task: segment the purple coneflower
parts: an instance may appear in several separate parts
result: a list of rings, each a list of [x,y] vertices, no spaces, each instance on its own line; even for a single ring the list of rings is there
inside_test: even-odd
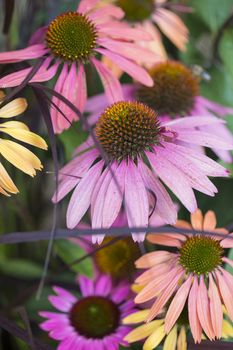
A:
[[[131,328],[122,324],[122,319],[131,313],[135,311],[133,301],[128,299],[130,292],[130,285],[125,282],[120,284],[114,288],[109,277],[102,275],[95,281],[89,279],[83,276],[79,278],[79,284],[81,291],[81,297],[78,298],[66,290],[60,287],[53,287],[54,292],[58,295],[53,295],[49,296],[49,301],[59,312],[42,311],[39,315],[47,319],[40,326],[43,330],[48,331],[50,337],[60,342],[57,350],[71,350],[75,349],[96,350],[118,350],[120,345],[127,345],[127,341],[122,340]]]

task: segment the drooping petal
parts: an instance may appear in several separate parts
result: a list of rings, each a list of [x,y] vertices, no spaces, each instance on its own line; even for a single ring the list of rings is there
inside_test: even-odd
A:
[[[180,315],[183,309],[190,290],[191,285],[193,276],[191,274],[188,278],[181,286],[178,290],[171,303],[166,314],[165,321],[165,333],[169,333],[172,328]]]
[[[198,285],[198,280],[196,276],[194,278],[193,284],[190,290],[188,301],[188,312],[189,322],[191,330],[195,343],[200,343],[201,341],[202,334],[202,330],[200,322],[198,317],[197,308]]]
[[[6,52],[1,52],[0,55],[0,63],[11,63],[18,62],[30,59],[33,59],[41,57],[48,51],[44,44],[37,44],[28,47],[24,49]]]
[[[73,193],[70,200],[67,211],[67,227],[71,229],[78,225],[78,224],[90,205],[91,200],[91,196],[97,180],[101,173],[103,166],[103,162],[101,161],[91,167],[79,183]]]
[[[101,62],[94,58],[92,58],[92,61],[99,74],[101,79],[104,86],[105,92],[108,99],[110,103],[112,103],[123,100],[122,89],[119,81],[106,66],[104,66]]]
[[[223,313],[222,312],[222,304],[219,293],[214,281],[211,272],[209,275],[209,289],[210,307],[210,311],[211,319],[215,336],[219,339],[221,338],[222,332]]]
[[[149,210],[149,206],[147,194],[144,184],[138,169],[133,161],[129,160],[127,170],[125,176],[125,208],[129,227],[147,227],[148,225]],[[143,231],[142,233],[133,234],[134,241],[140,241],[144,239],[144,235]]]
[[[42,149],[47,150],[48,147],[46,142],[45,142],[43,138],[36,134],[30,131],[23,129],[14,128],[10,128],[4,127],[4,124],[6,123],[4,123],[0,125],[0,131],[5,133],[13,137],[18,140],[22,141],[26,143]]]
[[[216,274],[218,283],[218,287],[220,291],[222,298],[224,304],[227,310],[228,315],[233,321],[233,296],[231,288],[230,289],[223,275],[218,271],[216,271]]]
[[[6,106],[1,107],[0,105],[0,118],[11,118],[17,116],[22,113],[26,110],[28,105],[26,99],[24,98],[17,98],[4,105]]]
[[[163,350],[176,350],[177,340],[177,326],[175,325],[171,331],[169,333],[166,338],[164,343]]]
[[[144,324],[136,328],[129,333],[124,339],[130,343],[138,341],[147,337],[152,334],[155,329],[157,329],[163,324],[163,320],[156,320],[149,323],[145,324]]]
[[[203,329],[210,340],[214,340],[215,336],[211,320],[210,309],[210,303],[206,286],[205,284],[203,275],[201,275],[197,294],[197,311],[199,320]]]
[[[162,325],[158,328],[148,337],[143,346],[143,350],[151,350],[157,347],[161,342],[165,336],[164,325]]]
[[[153,267],[153,266],[164,262],[169,260],[176,255],[166,251],[156,251],[154,252],[146,253],[138,259],[136,260],[135,264],[137,268],[148,268]]]
[[[108,57],[109,58],[115,63],[124,71],[136,80],[147,86],[153,86],[153,81],[152,79],[146,71],[141,67],[135,63],[133,61],[123,57],[120,55],[112,52],[106,49],[99,48],[95,50],[103,55]]]

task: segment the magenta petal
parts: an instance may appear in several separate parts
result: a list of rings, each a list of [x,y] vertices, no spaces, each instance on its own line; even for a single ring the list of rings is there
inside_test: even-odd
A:
[[[125,207],[128,223],[130,227],[147,227],[148,225],[149,207],[148,198],[145,186],[142,179],[138,169],[132,160],[128,160],[128,166],[125,175]],[[135,241],[140,241],[144,239],[145,233],[134,233],[133,237]]]
[[[86,296],[94,295],[95,293],[94,281],[84,276],[80,276],[78,280],[81,291],[83,297],[88,297]]]
[[[122,90],[121,85],[119,81],[110,70],[106,67],[99,61],[92,57],[92,61],[95,66],[95,67],[99,74],[102,82],[103,83],[106,95],[110,103],[112,103],[123,100]]]
[[[110,293],[112,289],[112,284],[111,279],[110,277],[106,275],[101,275],[103,276],[100,276],[95,285],[95,295],[104,296],[108,296]]]
[[[22,61],[30,59],[33,59],[41,57],[48,51],[44,44],[37,44],[28,47],[24,49],[0,53],[0,63],[10,63]]]

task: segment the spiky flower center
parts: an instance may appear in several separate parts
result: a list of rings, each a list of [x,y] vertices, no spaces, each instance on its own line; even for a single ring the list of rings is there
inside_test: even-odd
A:
[[[110,159],[116,160],[120,160],[124,158],[130,157],[133,159],[147,150],[150,150],[152,146],[159,142],[159,135],[160,129],[155,112],[147,106],[138,102],[117,102],[106,109],[100,117],[96,127],[96,136]]]
[[[119,324],[120,316],[120,312],[118,306],[109,299],[104,297],[98,296],[91,296],[80,300],[75,304],[71,310],[70,315],[70,321],[72,325],[80,335],[89,338],[102,338],[114,332]]]
[[[125,18],[129,21],[135,22],[142,21],[150,17],[153,12],[155,5],[155,1],[153,0],[118,0],[117,2],[118,6],[122,8],[125,13]]]
[[[180,250],[180,256],[179,260],[182,266],[190,273],[194,273],[198,275],[207,274],[212,271],[221,264],[222,260],[223,249],[218,241],[210,237],[202,236],[198,235],[194,236],[188,238],[183,244]]]
[[[46,39],[47,45],[51,50],[54,55],[66,61],[85,61],[93,54],[93,50],[96,46],[97,33],[96,29],[94,25],[85,15],[75,12],[68,12],[58,16],[49,24],[46,35]]]
[[[134,270],[134,262],[140,255],[140,250],[138,244],[134,242],[131,237],[127,237],[117,241],[105,247],[104,246],[112,241],[113,237],[107,236],[104,240],[102,244],[103,248],[96,252],[95,257],[95,261],[97,266],[102,273],[108,274],[115,278],[125,278],[131,276]]]
[[[180,63],[172,61],[167,61],[167,62],[156,64],[149,72],[154,82],[154,87],[148,87],[141,85],[138,86],[137,95],[138,100],[148,105],[157,111],[159,115],[180,116],[184,115],[190,112],[194,106],[195,102],[195,98],[199,93],[199,82],[198,77],[193,74],[192,71]]]

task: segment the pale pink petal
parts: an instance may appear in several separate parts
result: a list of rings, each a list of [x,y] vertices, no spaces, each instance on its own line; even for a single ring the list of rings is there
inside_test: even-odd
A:
[[[187,209],[191,212],[195,211],[197,209],[197,205],[194,193],[184,173],[177,168],[177,167],[160,155],[160,151],[159,148],[157,153],[146,152],[146,154],[154,171],[161,179],[174,193],[180,200]],[[174,176],[170,176],[171,173]],[[176,180],[179,179],[179,181]]]
[[[191,274],[186,281],[179,288],[170,305],[166,314],[165,321],[165,333],[169,333],[172,328],[180,315],[183,309],[187,299],[190,289],[192,283],[192,279],[193,277]]]
[[[105,93],[100,94],[96,95],[89,97],[86,104],[85,111],[89,113],[95,113],[96,111],[101,112],[108,106],[108,101],[107,101]]]
[[[3,88],[14,87],[20,85],[33,68],[27,68],[10,74],[0,79],[0,87]],[[48,67],[48,62],[50,62],[50,59],[46,59],[40,68],[35,74],[31,80],[29,81],[32,82],[40,82],[47,81],[53,78],[57,71],[58,65],[60,64],[56,63],[54,65],[49,68]]]
[[[94,65],[100,76],[102,83],[103,83],[106,95],[110,103],[112,103],[123,100],[121,85],[118,79],[112,74],[110,70],[99,61],[92,57],[92,61]]]
[[[204,172],[206,175],[211,176],[229,176],[229,172],[222,166],[208,157],[203,154],[196,152],[196,151],[178,144],[172,144],[168,142],[164,142],[165,147],[171,152],[174,151],[181,154],[185,159],[190,160],[195,164],[197,168]]]
[[[218,271],[216,271],[216,274],[218,282],[218,287],[220,291],[223,301],[224,304],[227,310],[228,315],[231,319],[233,322],[233,295],[232,290],[229,286],[226,280],[222,274]]]
[[[214,195],[218,190],[205,174],[198,169],[195,164],[192,163],[190,159],[188,160],[181,154],[175,150],[167,152],[165,149],[160,151],[161,155],[165,156],[167,161],[171,163],[184,174],[190,186],[194,189],[206,194],[210,196],[214,196]],[[171,144],[170,150],[172,149],[172,145]]]
[[[84,14],[93,9],[99,0],[81,0],[78,6],[77,11],[81,13],[85,13]]]
[[[100,20],[104,18],[106,21],[105,17],[113,17],[117,19],[122,19],[124,16],[124,11],[119,7],[112,4],[110,4],[105,6],[104,6],[95,10],[91,12],[88,16],[92,21]],[[100,29],[101,33],[102,32],[105,25],[101,24]]]
[[[217,114],[221,116],[225,116],[227,114],[233,114],[233,108],[224,106],[217,103],[209,100],[205,98],[202,96],[198,96],[197,98],[197,102],[206,108],[207,108]]]
[[[136,260],[135,264],[137,268],[149,268],[161,263],[168,261],[176,255],[166,251],[155,251],[157,252],[152,252],[144,254],[144,255],[137,260]]]
[[[96,184],[96,182],[100,175],[104,164],[102,160],[91,167],[86,174],[81,180],[74,191],[72,195],[68,206],[67,213],[67,227],[71,229],[75,228],[78,224],[87,210],[90,205],[92,192]]]
[[[120,53],[120,55],[128,59],[140,61],[141,62],[154,63],[157,58],[157,55],[151,51],[145,48],[141,48],[141,47],[134,43],[126,42],[120,42],[116,40],[112,40],[108,38],[102,38],[98,40],[99,45],[100,45],[111,51],[115,53]],[[127,33],[125,33],[125,37],[127,37]]]
[[[96,51],[103,55],[108,57],[124,71],[136,80],[147,86],[153,86],[153,81],[152,79],[146,71],[146,70],[141,67],[132,61],[121,56],[121,55],[111,52],[108,50],[100,48],[96,49]]]
[[[171,259],[169,263],[167,262],[159,264],[147,270],[138,277],[135,279],[135,283],[138,284],[145,285],[150,282],[151,282],[152,279],[157,278],[157,277],[166,273],[172,268],[172,264],[176,263],[174,262],[176,261]]]
[[[155,318],[171,297],[172,295],[175,291],[178,285],[179,281],[182,277],[184,275],[184,271],[183,270],[181,271],[178,270],[175,277],[173,279],[167,287],[159,296],[151,308],[150,312],[147,318],[147,322],[148,322]]]
[[[146,187],[154,193],[156,197],[156,204],[155,208],[154,213],[158,213],[165,221],[166,223],[173,224],[176,222],[177,218],[177,211],[176,207],[170,197],[168,193],[161,183],[160,183],[159,179],[154,176],[154,175],[141,159],[139,159],[138,162],[138,167]],[[153,213],[150,219],[153,221]]]
[[[146,190],[142,179],[138,169],[134,162],[128,159],[128,164],[125,175],[125,208],[129,227],[148,227],[149,207],[148,198]],[[139,233],[133,234],[133,239],[136,241],[140,241],[144,239],[145,233]]]
[[[202,327],[206,334],[209,338],[212,341],[215,337],[211,320],[210,309],[210,303],[208,295],[208,292],[205,284],[203,275],[200,276],[200,281],[197,294],[197,311],[199,320]]]
[[[28,47],[24,49],[6,52],[1,52],[0,55],[0,63],[11,63],[32,59],[38,58],[43,56],[48,50],[44,44],[37,44]]]
[[[233,248],[233,233],[229,233],[231,234],[227,235],[227,238],[223,239],[220,243],[220,245],[224,248]]]
[[[222,304],[219,293],[214,281],[211,272],[209,275],[209,288],[210,308],[210,313],[214,332],[215,336],[219,339],[221,338],[222,332],[223,313],[222,310]]]
[[[201,117],[194,115],[196,116],[189,116],[172,120],[168,122],[162,123],[163,124],[167,127],[172,127],[172,129],[179,130],[186,129],[190,129],[203,126],[212,125],[213,123],[213,127],[217,128],[218,126],[215,124],[223,124],[226,122],[225,121],[214,116],[199,116]]]
[[[92,213],[92,228],[100,228],[104,226],[102,225],[103,219],[103,210],[104,202],[107,190],[112,177],[111,171],[107,167],[102,174],[98,181],[100,181],[100,185],[96,184],[96,186],[98,189],[98,193],[94,195],[94,199],[92,195],[91,201]],[[115,173],[117,164],[114,162],[111,166],[111,168],[114,175]],[[109,210],[111,216],[111,206]]]
[[[135,303],[143,303],[152,299],[164,292],[169,286],[179,271],[179,268],[176,266],[166,273],[162,274],[164,275],[159,275],[153,278],[137,295],[134,300]]]
[[[197,311],[197,304],[198,284],[198,279],[195,275],[194,279],[193,284],[190,290],[188,301],[188,310],[189,322],[191,330],[194,340],[197,344],[201,342],[202,333],[202,329],[198,318]]]
[[[119,164],[119,165],[114,174],[114,177],[112,177],[107,190],[104,201],[103,210],[103,222],[102,220],[103,227],[107,228],[111,226],[116,219],[120,211],[122,204],[125,185],[125,173],[127,166],[127,165],[124,160]]]
[[[222,259],[225,263],[229,264],[233,269],[233,261],[230,259],[226,257],[223,257]],[[233,243],[232,241],[232,245],[233,247]]]
[[[152,39],[151,35],[146,31],[142,29],[126,27],[126,28],[119,26],[117,22],[113,22],[109,23],[110,22],[102,24],[101,24],[100,28],[100,32],[108,35],[111,37],[118,39],[123,39],[127,38],[127,40],[137,40],[135,41],[142,40],[148,40],[148,41]]]
[[[192,144],[195,144],[212,148],[217,148],[225,150],[229,150],[233,149],[233,142],[230,143],[216,136],[209,133],[203,131],[193,130],[182,130],[180,129],[178,133],[177,138],[179,140],[188,142]]]
[[[163,33],[182,51],[185,51],[187,40],[188,42],[188,30],[187,28],[180,18],[174,13],[166,9],[162,8],[157,10],[156,11],[152,17]]]

